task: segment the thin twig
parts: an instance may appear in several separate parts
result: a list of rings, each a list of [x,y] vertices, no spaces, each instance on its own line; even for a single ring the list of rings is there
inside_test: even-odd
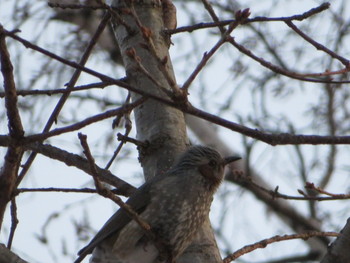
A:
[[[59,114],[68,98],[70,94],[70,90],[72,90],[83,70],[76,68],[70,80],[67,85],[67,93],[62,94],[62,96],[56,105],[47,122],[43,130],[43,134],[49,131],[54,123],[57,123],[57,119]],[[79,65],[81,67],[85,65],[92,51],[108,22],[110,18],[109,13],[105,14],[92,38],[91,38],[89,43],[80,60]],[[21,171],[18,177],[16,182],[17,186],[19,185],[28,171],[36,156],[36,152],[32,152],[23,166]]]
[[[233,30],[250,15],[249,9],[245,9],[245,10],[237,12],[237,19],[232,23],[231,23],[229,27],[225,32],[217,43],[212,47],[210,51],[205,53],[203,56],[202,60],[198,64],[194,70],[182,86],[181,88],[184,94],[188,94],[188,91],[189,87],[194,80],[207,63],[209,60],[215,53],[227,40],[227,39]]]
[[[118,145],[111,158],[105,167],[105,169],[109,169],[115,159],[118,155],[122,148],[125,143],[126,142],[120,142]],[[129,117],[130,112],[129,112],[125,114],[124,113],[125,123],[125,130],[124,135],[127,136],[130,132],[132,127],[130,118]],[[119,116],[121,116],[120,114]]]
[[[288,200],[305,201],[305,200],[320,201],[342,200],[350,199],[350,194],[329,194],[331,193],[327,194],[331,196],[328,197],[312,196],[305,194],[302,190],[298,189],[298,193],[299,193],[304,196],[295,196],[287,195],[283,194],[278,191],[280,189],[276,186],[275,190],[270,190],[263,187],[257,184],[251,180],[245,180],[247,184],[248,183],[254,187],[270,195],[272,199],[279,198]],[[319,193],[323,193],[321,189],[320,189]],[[309,182],[305,187],[308,188],[308,187]],[[317,188],[313,188],[311,189],[317,190]]]
[[[329,3],[325,3],[300,15],[296,15],[288,17],[266,18],[268,17],[258,17],[251,19],[246,19],[240,23],[243,24],[241,25],[253,22],[283,21],[297,33],[307,41],[313,45],[318,49],[323,51],[339,61],[346,66],[342,69],[333,71],[326,70],[325,72],[317,73],[307,73],[305,74],[293,72],[280,68],[265,60],[254,55],[251,51],[240,45],[231,38],[229,42],[245,54],[257,61],[264,66],[279,74],[281,74],[293,78],[304,81],[326,83],[330,82],[335,83],[329,76],[347,73],[350,71],[350,64],[349,60],[337,54],[309,37],[296,27],[292,22],[293,20],[297,20],[301,21],[311,16],[319,13],[329,8],[330,4]],[[186,30],[191,32],[197,28],[214,27],[219,27],[222,32],[222,26],[234,23],[237,20],[218,21],[216,16],[212,8],[210,10],[210,5],[204,0],[202,0],[206,7],[209,11],[214,20],[214,23],[203,23],[186,28]],[[167,33],[173,33],[177,30],[184,32],[185,28],[179,28]],[[310,78],[311,77],[327,77],[329,78],[324,79]],[[204,61],[207,54],[206,53],[203,58]],[[342,81],[342,83],[347,83],[346,81]],[[189,85],[183,85],[186,87]],[[200,68],[198,68],[199,72]]]
[[[303,14],[286,17],[264,17],[260,16],[246,19],[242,24],[243,25],[256,22],[283,22],[296,20],[301,21],[328,9],[331,5],[328,3],[324,3],[319,6],[311,9]],[[175,34],[185,32],[193,32],[194,30],[201,29],[212,28],[226,26],[234,22],[236,20],[232,19],[230,20],[226,20],[218,21],[214,22],[200,23],[188,26],[179,27],[175,29],[168,29],[163,31],[169,34]]]
[[[146,234],[152,237],[151,240],[154,240],[154,236],[152,232],[150,231],[151,229],[150,225],[146,222],[127,204],[122,201],[119,197],[115,195],[108,189],[103,186],[99,179],[99,176],[95,166],[95,162],[93,157],[90,151],[89,147],[87,143],[87,136],[79,132],[78,136],[80,140],[80,142],[84,150],[84,153],[89,162],[96,188],[97,192],[104,197],[110,199],[120,206],[130,217],[138,223],[140,227],[144,230]]]
[[[145,142],[140,141],[130,137],[123,135],[120,133],[118,133],[117,136],[118,140],[124,143],[129,142],[134,144],[139,147],[143,147],[145,148],[149,146],[149,143],[147,141]]]
[[[51,131],[45,133],[41,133],[28,136],[24,139],[26,143],[30,142],[41,141],[53,136],[56,136],[61,134],[78,130],[86,126],[99,121],[116,116],[116,115],[123,114],[129,112],[136,107],[142,104],[146,99],[147,98],[142,97],[134,102],[127,104],[116,109],[111,110],[95,115],[84,120],[65,127],[55,129]]]
[[[322,79],[310,78],[304,76],[310,76],[310,74],[302,74],[290,71],[287,70],[277,66],[254,54],[253,52],[236,42],[234,38],[231,37],[228,41],[231,44],[235,47],[241,52],[254,60],[258,62],[263,66],[269,69],[278,74],[280,74],[291,78],[308,82],[321,83],[326,83],[341,84],[350,83],[350,81],[336,81],[332,80],[329,78]],[[320,76],[324,76],[327,74],[323,73],[316,73],[316,75]]]
[[[46,188],[19,188],[15,191],[17,192],[16,194],[24,193],[39,192],[45,192],[45,193],[49,192],[58,193],[56,192],[67,193],[97,193],[96,189],[86,188],[79,188],[81,189],[73,188],[63,188],[50,187]],[[114,191],[112,190],[111,190],[112,192]]]
[[[66,90],[68,89],[54,89],[44,90],[46,89],[40,90],[17,90],[17,96],[41,95],[45,95],[49,96],[59,94],[63,94],[63,93],[80,91],[94,89],[104,89],[104,88],[112,85],[111,83],[103,82],[99,82],[97,83],[93,83],[85,85],[75,86],[74,86],[73,90],[69,91]],[[5,92],[0,92],[0,98],[6,97],[5,96]],[[122,81],[125,79],[119,79]]]
[[[321,194],[327,195],[331,197],[329,198],[342,199],[346,199],[350,198],[350,194],[337,194],[329,192],[325,190],[320,187],[315,186],[314,183],[307,182],[305,186],[305,188],[313,190],[319,192]]]
[[[347,59],[337,54],[329,49],[323,45],[319,43],[300,30],[293,22],[289,21],[285,21],[285,23],[299,35],[308,42],[314,46],[317,50],[321,50],[328,54],[332,57],[338,60],[345,66],[347,70],[344,72],[341,71],[340,73],[345,73],[349,71],[350,69],[350,61]]]
[[[118,114],[114,120],[113,120],[112,124],[112,128],[114,129],[118,127],[124,115],[125,117],[126,115],[126,114],[122,115],[124,114],[119,114],[119,116]],[[123,104],[123,105],[127,105],[125,104],[130,103],[131,95],[131,94],[132,93],[128,92],[127,96]],[[130,125],[129,124],[125,124],[125,127],[128,126],[131,126],[132,124],[130,119]],[[127,114],[128,116],[129,114],[129,113]],[[128,120],[129,122],[129,119]]]
[[[289,240],[294,239],[301,239],[306,240],[312,237],[326,237],[328,236],[335,237],[339,236],[339,233],[335,232],[324,232],[312,231],[310,232],[302,233],[298,234],[284,235],[283,236],[277,235],[273,237],[265,239],[255,243],[248,245],[245,246],[233,253],[229,255],[223,259],[223,263],[228,263],[235,260],[243,255],[253,251],[259,248],[264,248],[268,245],[277,242]]]
[[[9,249],[11,249],[15,232],[16,229],[19,222],[17,215],[17,207],[15,197],[11,200],[11,225],[9,237],[7,245],[8,250]]]
[[[64,193],[97,193],[96,189],[88,188],[78,188],[80,189],[74,188],[61,188],[53,187],[50,187],[46,188],[18,188],[16,191],[16,195],[23,193],[39,192],[43,192],[48,193],[48,192],[57,193],[57,192]],[[110,191],[115,194],[121,195],[119,194],[121,194],[119,189],[111,189]],[[102,178],[100,179],[104,181],[104,178]]]
[[[211,4],[206,0],[202,0],[202,2],[204,6],[210,15],[214,22],[214,23],[218,23],[220,22],[218,17],[215,12]],[[220,29],[221,34],[225,34],[225,29],[222,25],[218,25],[219,31]]]

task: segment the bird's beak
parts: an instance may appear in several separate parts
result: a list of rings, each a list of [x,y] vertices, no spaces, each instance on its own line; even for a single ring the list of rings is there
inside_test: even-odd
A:
[[[237,156],[232,156],[224,158],[224,165],[226,165],[232,162],[242,159],[241,157]]]

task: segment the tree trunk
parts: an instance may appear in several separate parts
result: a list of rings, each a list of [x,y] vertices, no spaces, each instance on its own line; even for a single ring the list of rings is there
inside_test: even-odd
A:
[[[29,262],[25,261],[17,256],[17,255],[11,252],[5,245],[1,244],[0,245],[0,263],[27,263]]]
[[[132,1],[133,5],[128,0],[123,1],[114,1],[113,6],[119,8],[120,17],[125,25],[118,23],[117,19],[113,20],[115,36],[120,48],[129,83],[139,89],[150,94],[170,99],[145,73],[138,69],[138,60],[149,74],[159,83],[168,90],[172,90],[169,83],[160,68],[161,66],[150,50],[149,41],[145,40],[145,34],[149,28],[156,56],[161,60],[166,62],[165,66],[168,74],[173,79],[173,83],[176,83],[168,51],[169,41],[162,32],[164,25],[162,17],[163,13],[161,2],[156,0]],[[150,143],[148,147],[139,149],[139,156],[146,180],[156,175],[167,171],[178,155],[185,150],[188,144],[184,114],[180,111],[150,99],[134,111],[137,131],[137,138],[141,141]],[[221,262],[220,256],[209,220],[207,219],[202,229],[193,243],[178,260],[179,263],[192,262]],[[135,21],[136,16],[143,28],[144,35]],[[137,94],[132,94],[133,101],[141,96]],[[134,12],[135,16],[130,14]]]
[[[328,247],[328,249],[327,253],[321,262],[322,263],[349,263],[350,261],[350,219],[349,217],[346,224],[335,241]]]

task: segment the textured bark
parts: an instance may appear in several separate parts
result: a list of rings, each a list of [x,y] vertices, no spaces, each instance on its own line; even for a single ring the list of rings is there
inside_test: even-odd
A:
[[[186,127],[183,113],[176,109],[164,105],[155,101],[149,100],[140,107],[136,108],[135,115],[138,139],[142,141],[146,141],[150,142],[150,147],[140,150],[140,159],[146,180],[156,174],[160,174],[169,168],[178,154],[184,150],[188,144],[186,132]],[[149,73],[164,87],[170,89],[169,85],[160,69],[156,60],[149,50],[144,46],[145,42],[139,29],[136,25],[133,17],[125,12],[120,14],[125,23],[137,33],[130,35],[123,25],[119,25],[115,23],[115,34],[122,56],[128,79],[133,86],[147,91],[158,96],[166,96],[145,74],[139,71],[135,70],[137,68],[135,60],[127,55],[129,50],[134,49],[138,58]],[[152,39],[159,58],[163,59],[167,57],[166,67],[170,75],[175,79],[168,51],[169,42],[160,31],[164,28],[162,17],[162,10],[160,1],[152,0],[144,1],[134,1],[134,7],[138,18],[143,26],[149,28],[152,32]],[[221,262],[220,256],[209,220],[209,218],[205,223],[201,231],[196,239],[193,243],[177,261],[182,263],[189,262],[195,263],[199,262],[203,263],[208,262],[212,263]],[[113,5],[119,7],[127,8],[127,4],[123,1],[115,1]],[[136,94],[132,94],[133,100],[140,97]]]
[[[2,244],[0,244],[0,263],[27,263],[29,262],[25,261],[19,257],[15,254],[13,253]]]
[[[153,177],[156,174],[162,173],[169,168],[178,154],[184,151],[188,142],[186,132],[186,127],[183,113],[176,109],[164,105],[158,102],[152,100],[148,100],[142,105],[134,110],[135,114],[137,137],[140,141],[151,143],[149,147],[139,149],[141,165],[142,165],[146,179]],[[134,50],[142,65],[153,78],[164,87],[170,90],[169,85],[164,75],[159,68],[159,64],[148,49],[139,27],[136,24],[133,15],[120,13],[121,17],[132,31],[132,35],[124,26],[114,22],[115,26],[115,35],[120,48],[126,72],[127,77],[131,85],[137,88],[159,96],[164,96],[164,92],[159,89],[144,73],[137,69],[137,63],[134,58],[130,56],[130,51]],[[152,0],[154,1],[133,1],[136,14],[142,25],[152,31],[151,36],[158,57],[162,59],[167,58],[166,68],[170,76],[175,80],[171,62],[168,52],[168,45],[165,37],[161,32],[163,28],[162,11],[160,1]],[[125,2],[131,1],[115,1],[114,6],[131,11]],[[132,100],[138,99],[141,96],[137,94],[132,94]]]
[[[322,263],[349,263],[350,261],[350,219],[349,217],[345,226],[342,230],[339,236],[328,248],[327,254],[325,256],[321,262]]]

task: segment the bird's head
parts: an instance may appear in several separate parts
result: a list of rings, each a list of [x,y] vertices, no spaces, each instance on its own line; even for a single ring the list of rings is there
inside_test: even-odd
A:
[[[192,146],[181,156],[175,167],[182,169],[180,170],[191,169],[196,169],[212,186],[216,187],[220,184],[224,177],[224,169],[226,165],[234,161],[241,159],[241,157],[234,156],[230,157],[223,158],[217,151],[211,148],[203,146]]]

